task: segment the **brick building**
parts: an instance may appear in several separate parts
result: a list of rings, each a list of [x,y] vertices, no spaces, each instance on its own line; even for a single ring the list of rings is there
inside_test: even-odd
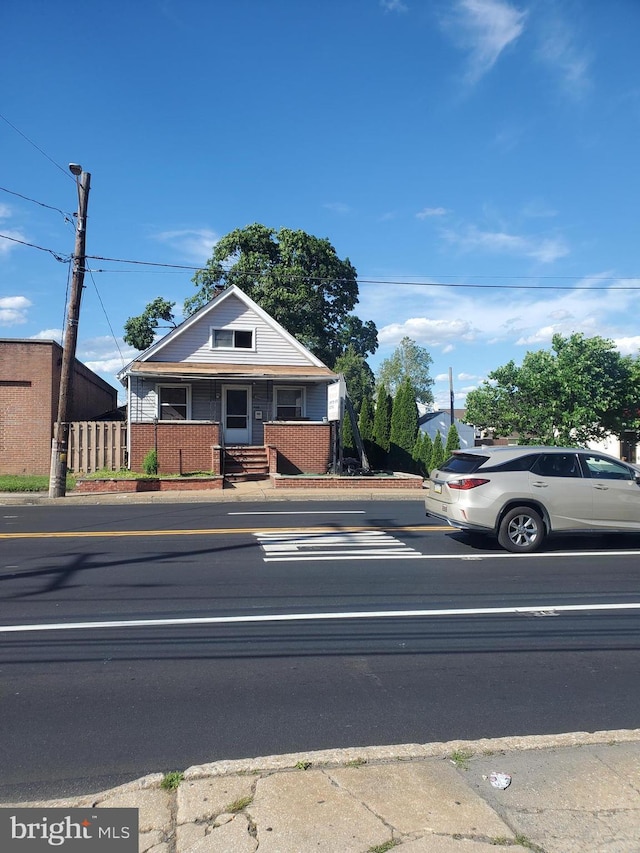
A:
[[[0,339],[0,474],[30,474],[47,475],[50,470],[52,434],[57,415],[63,348],[54,341],[26,339]],[[73,396],[71,403],[71,421],[90,420],[117,407],[117,390],[76,359],[74,367]]]

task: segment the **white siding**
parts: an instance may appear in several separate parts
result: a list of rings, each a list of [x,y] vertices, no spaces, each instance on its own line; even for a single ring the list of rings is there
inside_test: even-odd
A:
[[[327,384],[310,384],[281,381],[257,381],[252,383],[252,443],[259,446],[263,441],[263,422],[274,420],[274,383],[279,386],[306,387],[306,419],[312,421],[321,421],[327,416]],[[237,383],[224,383],[217,380],[200,380],[191,383],[192,397],[191,420],[196,421],[221,422],[221,406],[222,388],[224,384],[239,384]],[[131,419],[132,423],[151,422],[157,413],[156,385],[162,382],[131,376],[132,387],[131,400]],[[256,418],[255,412],[261,412],[261,418]]]
[[[231,295],[214,310],[205,313],[200,319],[184,330],[152,356],[151,361],[178,362],[290,365],[307,365],[312,364],[311,360],[235,296]],[[255,350],[235,349],[225,349],[217,350],[211,348],[211,328],[255,329]]]

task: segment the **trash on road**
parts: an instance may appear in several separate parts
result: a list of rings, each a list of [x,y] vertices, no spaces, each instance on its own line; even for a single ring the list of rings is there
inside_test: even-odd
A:
[[[492,772],[488,777],[490,782],[493,787],[504,790],[511,784],[512,778],[510,774],[503,773],[499,772]]]

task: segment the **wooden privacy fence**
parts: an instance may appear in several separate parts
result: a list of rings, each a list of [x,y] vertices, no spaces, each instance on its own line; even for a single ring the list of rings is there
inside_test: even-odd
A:
[[[89,473],[103,469],[115,471],[126,467],[127,437],[126,423],[121,421],[87,421],[70,423],[67,468],[74,473]]]

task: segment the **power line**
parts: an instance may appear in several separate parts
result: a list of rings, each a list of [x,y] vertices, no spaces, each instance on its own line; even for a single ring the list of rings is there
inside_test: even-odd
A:
[[[67,178],[74,180],[67,170],[65,169],[52,158],[20,130],[7,119],[4,115],[0,114],[0,118],[4,121],[17,133],[21,136],[55,166],[63,172]]]
[[[64,217],[66,221],[73,222],[73,214],[64,211],[58,208],[30,198],[17,192],[8,189],[0,186],[0,191],[13,195],[48,209],[53,210],[59,213]]]
[[[547,284],[540,285],[530,284],[521,285],[502,283],[494,284],[462,282],[430,281],[410,281],[409,278],[418,278],[418,276],[408,276],[403,279],[358,278],[356,283],[374,285],[476,289],[539,290],[633,291],[640,290],[640,276],[591,276],[587,275],[573,276],[530,276],[526,275],[496,276],[481,274],[473,274],[462,276],[455,274],[445,274],[438,278],[468,278],[528,281],[582,281],[586,279],[601,282],[628,281],[637,282],[633,285],[607,285],[599,286],[591,284],[582,286]],[[87,259],[152,267],[156,270],[187,271],[198,271],[205,268],[201,266],[184,265],[100,256],[86,255]],[[2,238],[50,253],[59,261],[67,262],[69,257],[61,256],[53,250],[46,248],[2,234]],[[290,276],[291,281],[303,279],[319,282],[337,280],[323,277],[305,276]],[[127,272],[139,272],[136,270],[127,271],[123,270],[94,269],[93,273],[109,274]],[[241,273],[235,272],[235,276],[253,277],[260,274],[260,270],[246,270]],[[421,278],[430,278],[430,276],[421,276]]]
[[[86,270],[88,273],[94,286],[97,297],[112,335],[112,337],[120,355],[122,366],[125,367],[125,360],[119,345],[106,310],[91,270]]]
[[[40,246],[5,234],[0,234],[0,238],[8,240],[25,246],[49,253],[59,262],[68,263],[70,259],[70,256],[63,256],[51,249]]]
[[[127,263],[135,265],[142,265],[184,270],[192,270],[196,271],[203,268],[202,266],[194,266],[173,264],[126,259],[122,259],[99,256],[88,255],[85,257],[96,260],[118,263]]]

